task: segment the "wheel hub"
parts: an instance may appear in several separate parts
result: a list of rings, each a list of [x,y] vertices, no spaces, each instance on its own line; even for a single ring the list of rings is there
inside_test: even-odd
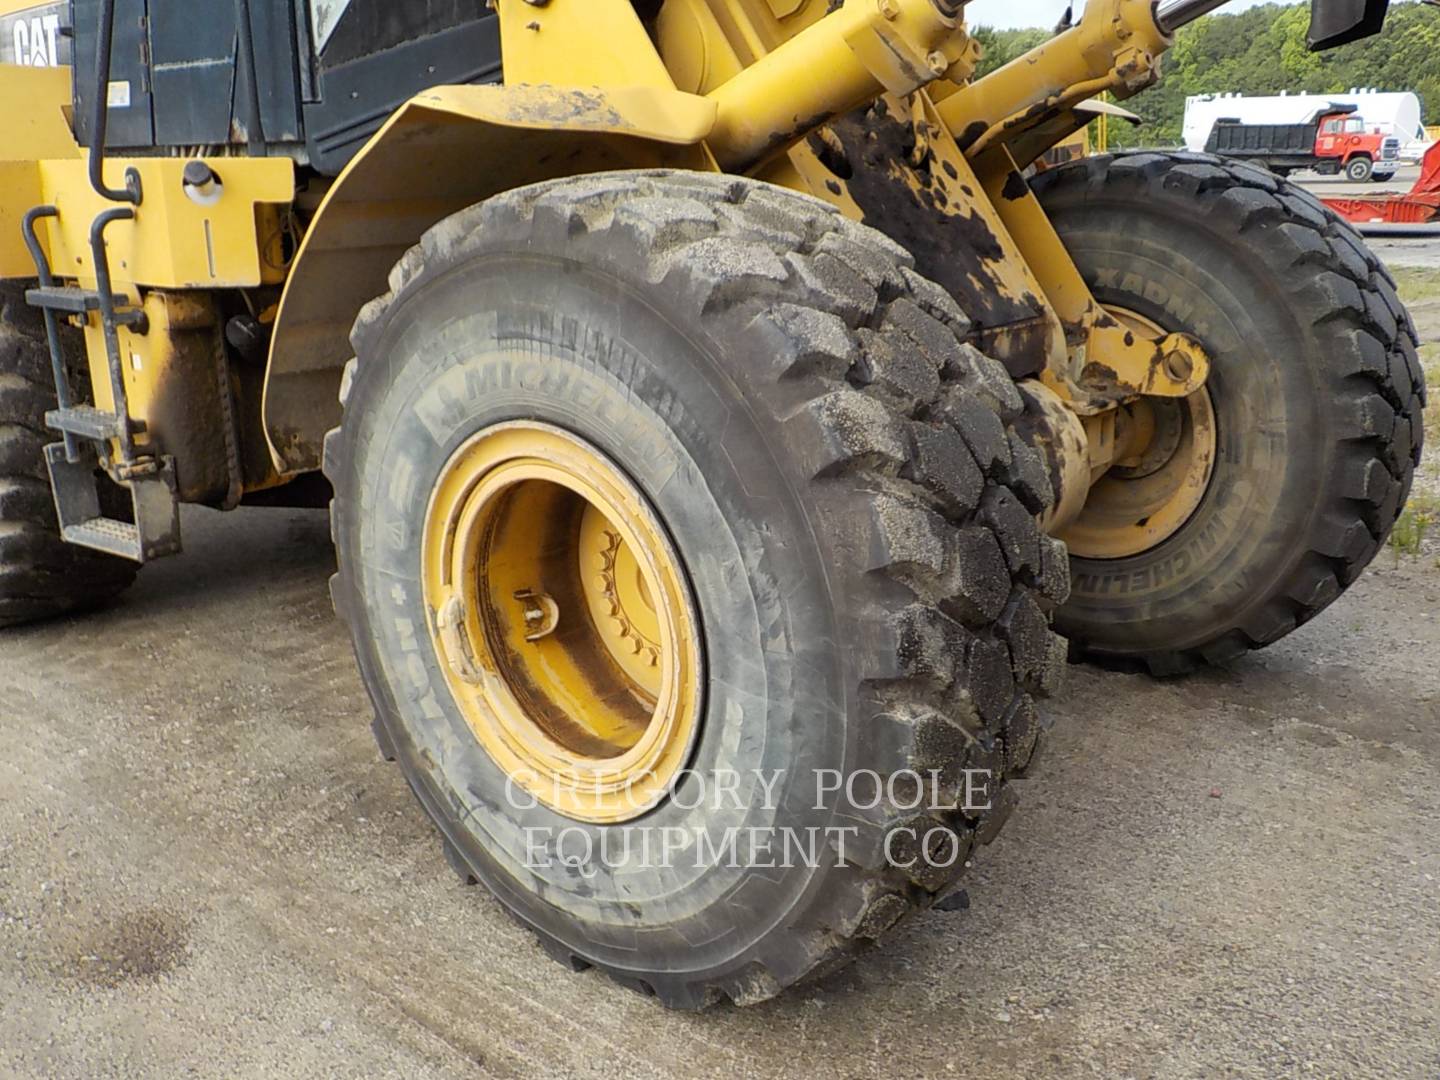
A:
[[[659,614],[639,561],[620,533],[595,506],[587,508],[581,523],[580,547],[583,564],[594,571],[584,576],[585,598],[592,620],[615,661],[624,668],[638,688],[653,697],[658,691],[661,646]]]
[[[433,614],[432,638],[457,702],[477,739],[518,788],[564,815],[583,821],[614,822],[636,817],[656,803],[687,759],[699,726],[702,655],[698,619],[677,555],[644,496],[600,451],[577,437],[547,425],[520,421],[485,429],[460,448],[445,466],[432,494],[423,539],[422,569],[427,607]]]

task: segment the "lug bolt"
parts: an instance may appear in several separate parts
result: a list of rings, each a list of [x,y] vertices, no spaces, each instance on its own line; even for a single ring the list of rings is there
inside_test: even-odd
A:
[[[552,633],[558,624],[559,608],[555,600],[547,594],[528,589],[515,591],[514,598],[522,603],[522,612],[526,630],[525,640],[531,642],[537,641]]]

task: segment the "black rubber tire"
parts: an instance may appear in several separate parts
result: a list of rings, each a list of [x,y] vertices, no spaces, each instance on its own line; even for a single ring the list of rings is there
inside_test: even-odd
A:
[[[44,413],[57,407],[42,317],[25,303],[22,284],[0,284],[0,628],[96,607],[112,599],[134,580],[135,564],[68,545],[60,538],[43,446],[60,438],[45,427]],[[81,356],[81,346],[76,335],[71,352]]]
[[[1346,176],[1351,182],[1362,183],[1370,181],[1373,175],[1373,163],[1371,159],[1364,157],[1357,157],[1350,160],[1346,165],[1344,170]]]
[[[1302,189],[1257,168],[1204,155],[1141,153],[1093,158],[1037,177],[1033,187],[1098,299],[1134,310],[1170,330],[1196,334],[1214,361],[1208,384],[1216,412],[1219,447],[1215,469],[1202,503],[1180,531],[1149,551],[1116,561],[1072,558],[1073,592],[1056,623],[1082,653],[1095,657],[1139,658],[1159,675],[1187,671],[1201,661],[1222,662],[1279,639],[1332,603],[1380,550],[1405,501],[1422,446],[1424,389],[1415,330],[1386,269],[1349,225]]]
[[[1017,801],[1010,780],[1029,764],[1042,726],[1033,702],[1062,676],[1066,651],[1045,614],[1067,594],[1064,548],[1038,533],[1033,516],[1052,496],[1040,461],[1007,426],[1022,404],[1002,366],[961,343],[969,323],[944,291],[914,274],[902,249],[812,198],[753,181],[700,173],[611,173],[539,184],[499,196],[437,225],[391,274],[391,292],[368,306],[355,326],[342,427],[325,440],[339,572],[332,588],[377,711],[376,734],[442,832],[448,858],[464,879],[483,881],[556,958],[577,969],[593,965],[676,1008],[761,1000],[856,953],[909,913],[953,895],[971,845],[991,841]],[[596,841],[606,830],[500,800],[505,778],[471,735],[444,683],[419,599],[416,530],[433,480],[452,450],[482,426],[517,417],[547,420],[584,436],[612,457],[653,503],[687,570],[706,638],[707,698],[692,769],[785,769],[773,811],[747,800],[746,823],[767,828],[856,827],[843,862],[776,870],[743,866],[627,875],[623,883],[597,864],[594,877],[521,865],[516,829],[574,827]],[[814,798],[814,769],[871,770],[886,777],[935,768],[950,792],[966,767],[993,772],[989,809],[930,813]],[[901,869],[883,855],[892,829],[941,825],[955,844],[953,866]],[[729,818],[709,805],[690,811],[667,799],[639,824],[716,830]]]

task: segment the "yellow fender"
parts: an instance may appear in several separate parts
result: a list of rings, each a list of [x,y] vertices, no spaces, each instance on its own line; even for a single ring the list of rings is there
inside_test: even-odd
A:
[[[284,291],[272,337],[264,398],[265,428],[278,471],[286,476],[319,468],[324,434],[340,422],[338,395],[344,365],[352,355],[348,332],[361,307],[387,290],[389,270],[437,221],[500,192],[552,178],[610,170],[658,167],[717,170],[702,142],[714,126],[717,108],[712,100],[658,85],[567,90],[545,85],[444,86],[419,95],[398,110],[333,184],[306,233]]]

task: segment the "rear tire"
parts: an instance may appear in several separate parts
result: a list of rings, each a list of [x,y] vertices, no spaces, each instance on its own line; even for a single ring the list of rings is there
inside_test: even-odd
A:
[[[1219,451],[1203,498],[1178,531],[1148,550],[1118,559],[1072,558],[1073,591],[1056,624],[1084,654],[1103,658],[1136,658],[1162,674],[1187,670],[1202,661],[1220,662],[1279,639],[1332,603],[1379,551],[1404,504],[1421,451],[1424,384],[1414,327],[1385,268],[1351,227],[1307,192],[1253,167],[1203,155],[1143,153],[1090,159],[1037,177],[1033,188],[1099,301],[1137,312],[1166,330],[1193,333],[1213,359],[1207,387],[1215,412]]]
[[[1028,766],[1041,728],[1033,701],[1061,676],[1065,652],[1044,615],[1067,591],[1063,548],[1037,533],[1033,515],[1050,497],[1043,467],[1008,426],[1022,405],[1002,367],[960,342],[968,324],[947,294],[915,274],[903,250],[816,200],[757,182],[705,174],[620,173],[554,181],[504,194],[441,223],[393,271],[391,292],[366,308],[354,330],[357,357],[344,382],[345,424],[325,442],[340,570],[333,587],[377,711],[376,734],[440,829],[447,857],[464,880],[484,882],[555,958],[575,969],[593,966],[673,1007],[757,1001],[861,951],[905,916],[953,892],[973,845],[990,842],[1017,800],[1008,780]],[[599,448],[648,500],[686,571],[705,642],[705,699],[685,783],[729,772],[742,778],[740,805],[690,804],[707,789],[679,787],[636,823],[596,824],[506,796],[508,779],[465,720],[424,603],[419,535],[435,481],[477,433],[539,422]],[[636,864],[621,874],[596,853],[669,829],[698,831],[714,846],[730,824],[831,839],[817,865]],[[940,801],[957,791],[966,768],[991,771],[988,808],[907,809],[907,770],[938,770]],[[823,771],[901,781],[893,800],[816,791]],[[578,866],[538,865],[525,845],[567,831]],[[779,781],[774,798],[756,788],[756,770]],[[936,829],[931,859],[910,842]],[[854,829],[839,858],[831,828]]]
[[[60,438],[45,427],[44,414],[56,406],[44,325],[39,313],[25,305],[23,285],[0,285],[0,628],[103,605],[133,582],[137,568],[127,561],[94,553],[66,543],[60,538],[43,446]]]

